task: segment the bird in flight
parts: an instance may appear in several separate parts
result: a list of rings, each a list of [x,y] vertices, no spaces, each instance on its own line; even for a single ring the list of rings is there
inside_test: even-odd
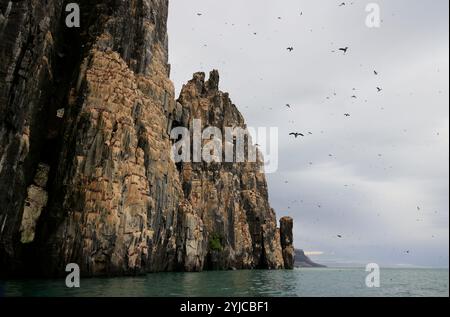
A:
[[[343,48],[339,48],[339,50],[344,52],[344,54],[346,54],[349,48],[350,47],[347,47]]]
[[[375,69],[374,71],[374,74],[377,75],[378,75],[378,73]]]
[[[341,235],[337,235],[338,238],[343,238],[343,236]]]
[[[290,52],[291,52],[295,49],[293,47],[289,47],[286,49]]]
[[[300,137],[298,136],[304,137],[304,134],[295,132],[296,133],[293,132],[288,135],[293,136],[296,138]]]
[[[344,114],[344,116],[348,117],[352,116],[348,113]]]
[[[378,87],[376,87],[377,91],[380,92],[383,90],[382,88]]]
[[[290,104],[286,104],[287,109],[288,108],[291,108],[291,105]]]

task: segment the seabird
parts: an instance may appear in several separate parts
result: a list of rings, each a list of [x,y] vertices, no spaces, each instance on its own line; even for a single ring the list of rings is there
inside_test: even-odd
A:
[[[304,137],[304,134],[300,133],[295,133],[293,132],[288,135],[293,136],[296,138],[300,137],[298,136]]]

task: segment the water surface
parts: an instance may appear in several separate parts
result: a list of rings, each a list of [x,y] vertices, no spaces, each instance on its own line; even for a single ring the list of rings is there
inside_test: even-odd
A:
[[[75,296],[90,297],[94,296],[135,297],[172,297],[176,296],[199,297],[300,297],[339,297],[343,296],[374,297],[384,296],[393,297],[413,297],[449,296],[449,269],[381,269],[381,288],[367,288],[365,284],[366,273],[364,269],[338,269],[326,268],[324,269],[297,269],[293,271],[236,271],[192,273],[158,273],[139,277],[81,279],[81,288],[75,289],[66,288],[64,279],[54,280],[31,280],[1,281],[0,290],[4,296],[36,296],[40,297],[55,296]]]

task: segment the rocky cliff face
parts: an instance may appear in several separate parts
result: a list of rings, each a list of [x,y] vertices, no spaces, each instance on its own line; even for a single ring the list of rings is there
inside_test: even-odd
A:
[[[168,11],[168,0],[79,1],[82,14],[81,29],[67,29],[64,23],[64,1],[0,1],[0,274],[9,276],[14,274],[61,275],[67,263],[78,263],[84,276],[137,274],[157,271],[258,268],[290,268],[289,252],[283,250],[274,212],[269,206],[265,176],[260,170],[260,163],[174,163],[171,157],[172,140],[169,135],[172,127],[192,128],[193,119],[201,119],[203,127],[211,125],[221,128],[228,126],[245,128],[244,120],[227,95],[218,90],[219,77],[217,72],[212,72],[207,82],[204,74],[195,74],[176,101],[169,73],[166,24]],[[289,236],[289,232],[281,232],[281,236]]]
[[[225,163],[222,156],[222,163],[213,162],[209,163],[191,163],[183,164],[180,168],[181,181],[186,199],[192,206],[196,214],[201,220],[209,241],[213,235],[218,241],[218,250],[213,250],[207,259],[206,268],[220,269],[233,268],[241,269],[248,268],[283,268],[284,264],[281,249],[279,233],[277,229],[275,213],[270,207],[268,201],[267,184],[259,162],[231,163]],[[173,121],[178,126],[187,127],[192,132],[194,119],[200,120],[202,132],[206,127],[217,127],[221,132],[222,136],[226,136],[226,127],[246,129],[244,119],[226,93],[219,91],[219,75],[217,71],[212,71],[209,80],[205,82],[205,74],[201,73],[194,74],[194,78],[182,89],[178,102],[179,111],[173,117]],[[247,151],[252,144],[247,144]]]

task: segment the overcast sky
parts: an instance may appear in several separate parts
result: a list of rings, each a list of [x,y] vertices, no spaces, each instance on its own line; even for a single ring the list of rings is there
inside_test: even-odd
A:
[[[279,216],[291,215],[295,221],[295,246],[316,254],[313,258],[324,263],[376,263],[387,266],[449,266],[449,90],[449,65],[448,0],[395,0],[373,1],[381,6],[382,25],[379,29],[367,28],[365,7],[371,1],[348,1],[346,6],[338,7],[342,0],[170,0],[169,24],[171,75],[178,93],[194,72],[218,69],[221,75],[220,89],[227,92],[252,127],[280,127],[279,172],[268,175],[270,201]],[[287,134],[294,131],[313,134],[296,140]],[[336,50],[349,46],[347,54]],[[286,47],[294,47],[294,52],[288,52]],[[384,90],[378,94],[376,87]]]

